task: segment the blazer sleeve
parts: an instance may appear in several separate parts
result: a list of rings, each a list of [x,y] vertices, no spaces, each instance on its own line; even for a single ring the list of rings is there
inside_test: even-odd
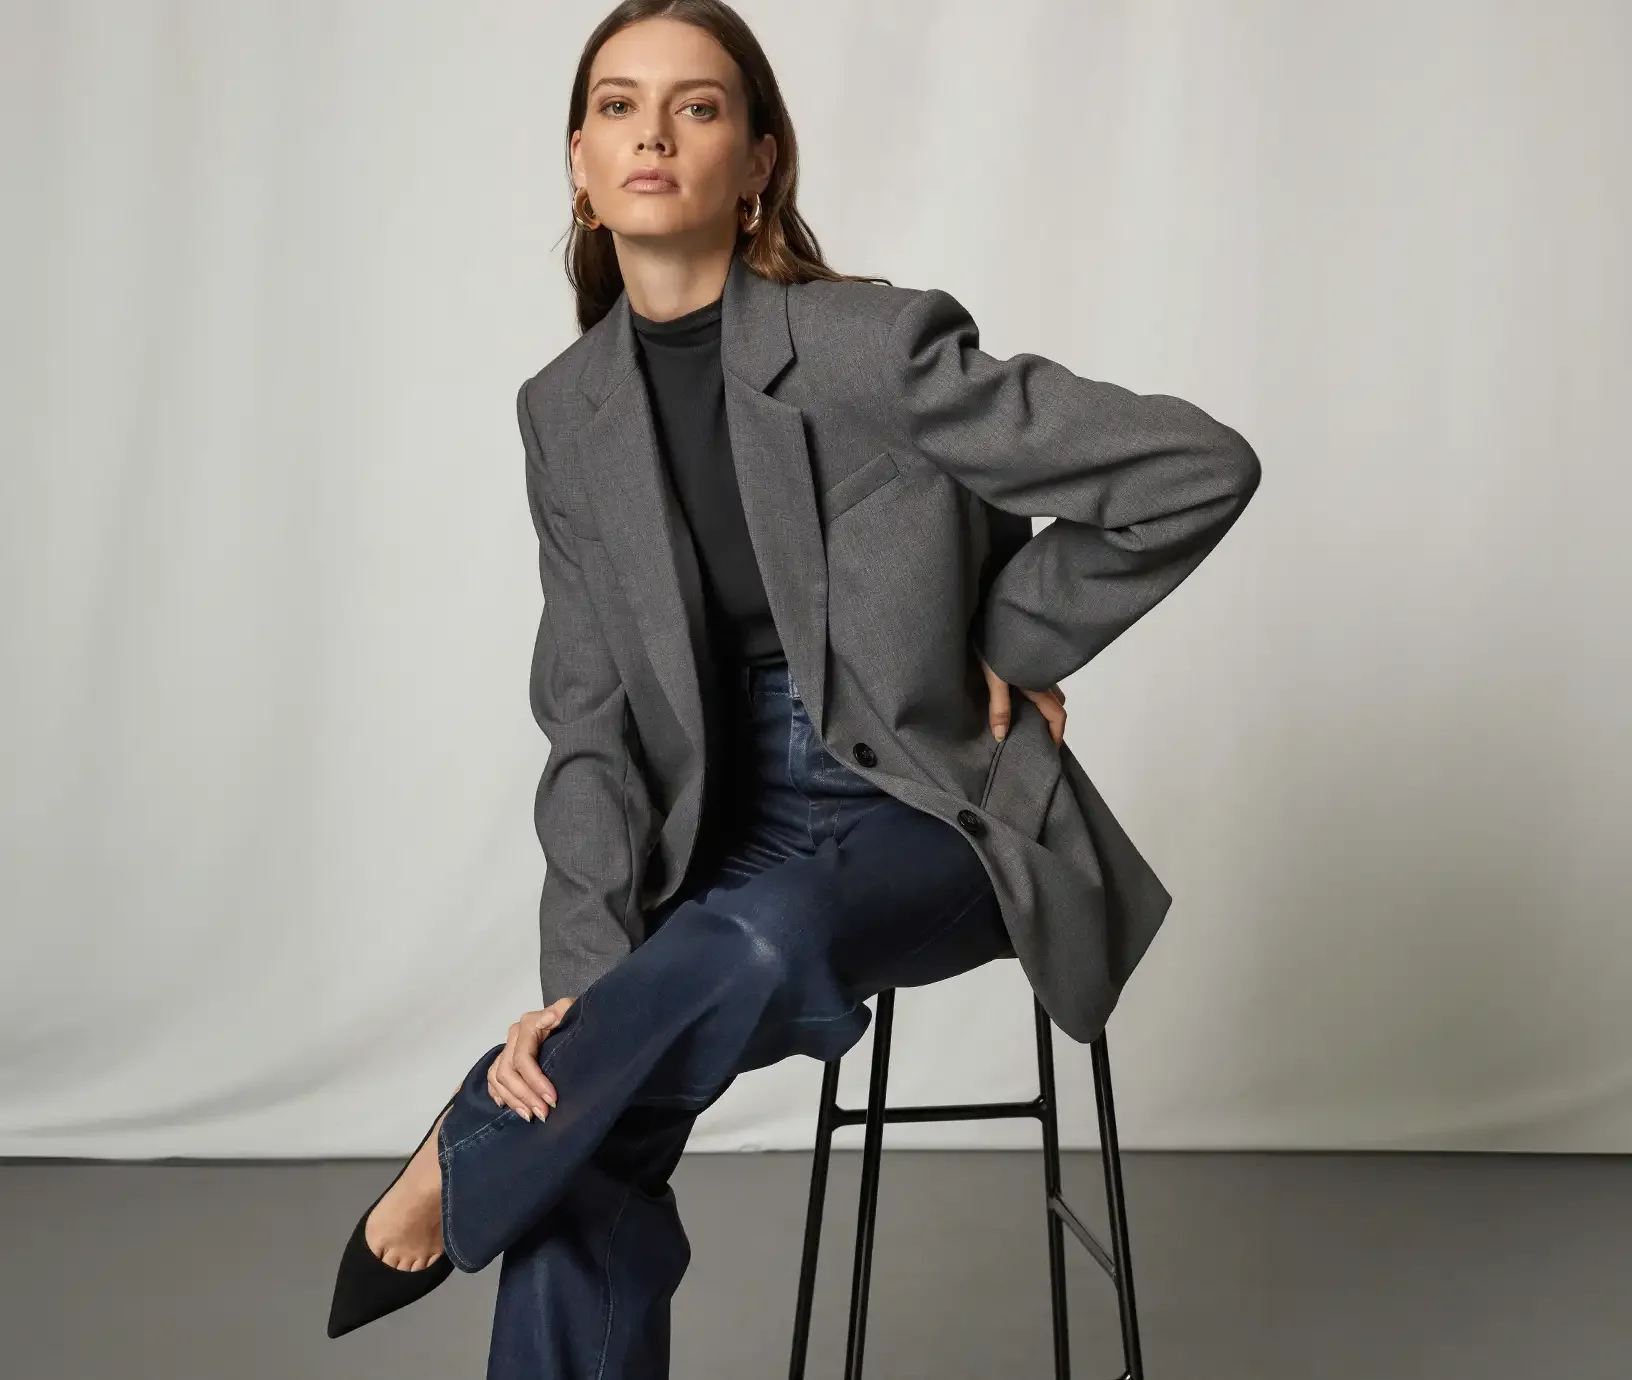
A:
[[[1056,519],[1017,550],[992,581],[971,631],[976,648],[996,673],[1023,690],[1043,691],[1078,670],[1183,581],[1233,524],[1260,481],[1259,459],[1242,436],[1189,402],[1162,394],[1141,395],[1110,383],[1089,380],[1046,358],[1024,352],[1002,361],[979,349],[978,327],[964,307],[944,290],[915,293],[891,326],[887,363],[908,445],[994,507],[1007,513]]]
[[[547,863],[539,903],[541,989],[545,1002],[578,995],[633,948],[634,856],[625,802],[631,765],[624,730],[627,696],[574,558],[573,538],[549,502],[542,452],[526,401],[526,383],[517,396],[518,421],[525,449],[527,495],[538,542],[543,605],[530,672],[530,707],[550,746],[534,800],[534,826]]]

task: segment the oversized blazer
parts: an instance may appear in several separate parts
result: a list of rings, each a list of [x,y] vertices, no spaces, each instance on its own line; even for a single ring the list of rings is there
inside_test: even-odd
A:
[[[791,672],[820,739],[832,754],[889,794],[958,828],[988,870],[1017,959],[1052,1020],[1078,1042],[1097,1038],[1172,899],[1115,819],[1068,746],[1055,746],[1042,711],[1016,692],[1008,735],[994,738],[977,651],[1011,686],[1042,691],[1078,670],[1183,581],[1235,521],[1259,482],[1259,460],[1240,434],[1184,400],[1089,380],[1033,353],[1000,360],[980,350],[976,323],[949,293],[862,282],[773,283],[735,256],[723,292],[721,350],[729,437],[749,534]],[[575,996],[647,936],[649,920],[686,880],[707,798],[715,684],[697,555],[660,455],[625,292],[608,314],[520,387],[517,406],[544,601],[531,670],[531,708],[550,745],[535,799],[535,826],[547,862],[539,906],[542,999]],[[1032,535],[1032,517],[1056,519]]]

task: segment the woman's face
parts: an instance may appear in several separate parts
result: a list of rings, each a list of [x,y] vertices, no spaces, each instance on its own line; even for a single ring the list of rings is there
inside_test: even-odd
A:
[[[636,22],[607,39],[593,60],[583,126],[572,134],[571,161],[575,188],[587,188],[591,211],[617,236],[630,239],[684,239],[710,245],[735,243],[739,200],[763,189],[775,164],[775,140],[768,134],[752,146],[746,98],[735,62],[710,34],[692,25],[663,17]],[[642,168],[657,168],[666,180],[640,182],[633,176]]]

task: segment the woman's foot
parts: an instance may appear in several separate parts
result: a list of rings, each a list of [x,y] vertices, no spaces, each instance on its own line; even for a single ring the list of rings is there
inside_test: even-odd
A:
[[[446,1109],[429,1135],[399,1177],[368,1216],[364,1230],[366,1243],[375,1256],[393,1268],[406,1271],[421,1270],[434,1263],[443,1253],[441,1213],[441,1179],[437,1140]]]

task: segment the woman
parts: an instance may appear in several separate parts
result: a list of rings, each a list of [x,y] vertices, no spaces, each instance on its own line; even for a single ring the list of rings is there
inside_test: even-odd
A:
[[[540,905],[543,996],[473,1067],[408,1164],[356,1226],[341,1263],[329,1333],[337,1336],[503,1254],[488,1377],[666,1376],[669,1304],[690,1256],[668,1180],[696,1117],[741,1073],[798,1053],[834,1060],[863,1036],[877,991],[939,981],[1005,956],[1017,956],[1056,1024],[1083,1042],[1096,1037],[1170,901],[1064,744],[1059,685],[1182,581],[1233,523],[1258,483],[1258,460],[1241,436],[1183,400],[1088,381],[1035,354],[999,361],[979,350],[975,325],[952,296],[834,274],[796,211],[794,135],[766,58],[740,18],[719,0],[629,0],[592,34],[577,70],[568,124],[576,233],[568,256],[583,335],[522,387],[516,400],[545,601],[531,678],[533,711],[550,742],[534,819],[548,861]],[[1032,516],[1058,519],[1033,537]]]

